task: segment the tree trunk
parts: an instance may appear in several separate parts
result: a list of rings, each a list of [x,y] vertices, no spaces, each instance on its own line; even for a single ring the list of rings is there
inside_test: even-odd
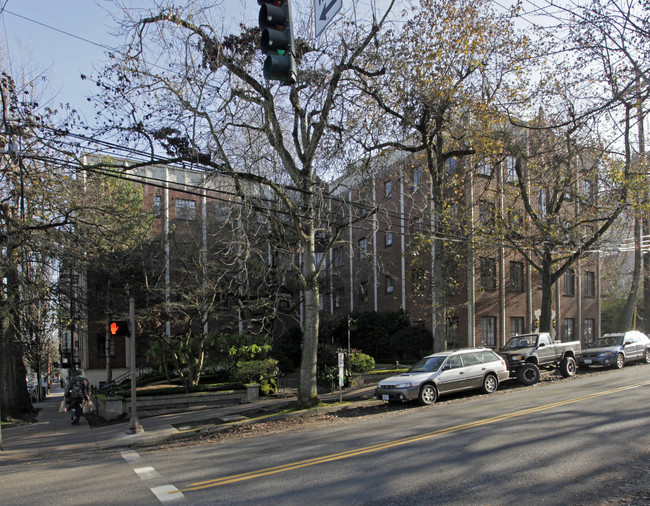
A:
[[[319,404],[317,393],[317,361],[319,314],[319,289],[316,269],[315,240],[313,221],[308,221],[307,226],[308,233],[303,237],[303,250],[302,271],[304,295],[304,325],[301,360],[299,389],[298,390],[298,402],[301,407],[308,407]],[[313,208],[309,202],[307,206],[313,215]]]
[[[552,333],[553,322],[552,309],[553,300],[552,295],[553,280],[552,269],[552,262],[550,253],[545,255],[545,257],[542,261],[542,269],[539,274],[542,278],[542,292],[541,311],[539,323],[539,328],[540,332],[547,332]]]
[[[23,353],[17,339],[16,332],[19,317],[16,310],[17,305],[13,299],[19,292],[16,272],[10,267],[6,273],[6,295],[0,293],[0,400],[2,417],[6,420],[8,416],[19,417],[34,411],[26,388],[26,371],[23,361]],[[7,247],[7,257],[11,258],[12,248]]]
[[[311,287],[306,289],[304,293],[305,316],[301,359],[300,378],[298,397],[299,405],[303,407],[309,407],[319,403],[317,395],[317,359],[318,337],[319,313],[319,289],[315,280]]]

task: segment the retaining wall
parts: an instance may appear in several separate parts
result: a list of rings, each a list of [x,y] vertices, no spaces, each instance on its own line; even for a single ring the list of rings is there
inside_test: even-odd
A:
[[[246,385],[246,390],[231,390],[215,392],[199,392],[187,394],[172,394],[151,396],[143,395],[137,395],[137,416],[141,417],[203,409],[248,403],[259,399],[259,384],[254,384]],[[93,400],[97,407],[98,415],[105,420],[114,420],[123,416],[131,416],[131,399],[114,396],[103,396]]]

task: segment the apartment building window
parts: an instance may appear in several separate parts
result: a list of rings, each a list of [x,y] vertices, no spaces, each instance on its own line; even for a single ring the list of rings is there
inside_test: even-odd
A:
[[[493,203],[485,201],[480,201],[479,206],[479,221],[480,225],[486,228],[490,228],[493,227],[495,218],[495,208]]]
[[[516,157],[508,156],[505,161],[505,180],[508,182],[515,182],[517,179],[516,165],[517,161]]]
[[[218,222],[227,222],[230,217],[229,210],[230,212],[229,206],[221,204],[216,204],[214,207],[214,216]]]
[[[523,237],[525,230],[525,222],[523,212],[519,210],[509,210],[507,216],[508,221],[507,226],[510,232],[509,233],[516,237]]]
[[[363,304],[368,302],[368,283],[369,282],[365,281],[360,283],[359,290],[359,304]]]
[[[575,296],[575,269],[569,269],[564,276],[564,296]]]
[[[386,198],[390,198],[392,195],[392,181],[389,180],[384,183],[384,193]]]
[[[595,273],[588,270],[585,274],[585,297],[596,297],[596,280]]]
[[[367,239],[365,238],[361,238],[358,242],[359,256],[359,260],[363,260],[367,257],[368,247]]]
[[[480,280],[482,289],[487,290],[496,290],[496,260],[493,258],[481,258],[480,263]]]
[[[575,318],[565,318],[563,325],[563,336],[565,341],[570,341],[575,339]]]
[[[489,161],[485,160],[482,160],[478,162],[477,167],[477,173],[480,175],[487,176],[491,176],[492,172],[492,165]]]
[[[333,263],[335,267],[342,267],[344,264],[344,250],[342,246],[340,246],[333,249]]]
[[[154,195],[153,197],[152,208],[153,212],[156,217],[160,217],[162,213],[162,197],[159,195]]]
[[[335,308],[339,308],[343,307],[344,293],[344,288],[340,287],[341,288],[336,288],[334,292],[334,306]]]
[[[447,344],[449,348],[459,348],[459,317],[449,317],[446,321],[446,336]]]
[[[583,340],[584,344],[589,344],[593,342],[595,325],[595,320],[588,318],[584,319],[583,326]]]
[[[582,196],[585,203],[590,205],[594,203],[594,197],[593,182],[587,179],[582,181]]]
[[[457,173],[458,167],[458,160],[455,158],[449,158],[446,165],[447,167],[447,175],[451,176]]]
[[[424,291],[425,287],[424,282],[425,284],[425,273],[424,269],[419,268],[417,269],[413,269],[411,275],[412,284],[412,288],[414,293],[420,293]]]
[[[481,332],[481,342],[483,346],[496,347],[496,317],[490,316],[484,316],[480,318]]]
[[[320,264],[322,260],[323,263],[322,268],[323,270],[327,268],[327,257],[326,257],[324,252],[316,252],[315,255],[315,260],[317,269]]]
[[[106,333],[102,333],[97,335],[97,340],[96,338],[97,348],[97,358],[106,358]],[[115,358],[115,338],[110,339],[110,356]]]
[[[547,191],[544,187],[539,190],[538,199],[538,210],[541,215],[546,215],[547,213],[548,198]]]
[[[520,335],[524,333],[524,317],[510,317],[510,336]]]
[[[422,166],[420,166],[415,169],[413,176],[413,180],[414,190],[416,190],[423,185],[423,180],[424,170]]]
[[[390,275],[386,275],[386,293],[389,294],[394,292],[394,283],[393,279]]]
[[[421,235],[426,232],[426,226],[424,221],[425,217],[421,216],[412,217],[410,222],[410,226],[411,234],[415,236]]]
[[[522,262],[516,262],[512,261],[514,262],[510,262],[510,290],[513,292],[524,292],[524,268]]]
[[[175,213],[176,219],[189,220],[194,220],[196,211],[196,203],[194,200],[180,199],[175,199]]]
[[[388,230],[385,232],[384,240],[385,239],[384,243],[385,247],[389,247],[392,246],[393,242],[393,235],[392,231]]]

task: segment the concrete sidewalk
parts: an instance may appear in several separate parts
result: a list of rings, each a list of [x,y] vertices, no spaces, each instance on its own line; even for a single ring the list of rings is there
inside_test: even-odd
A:
[[[71,415],[67,413],[60,413],[59,408],[63,395],[63,389],[57,388],[43,401],[34,405],[39,411],[37,422],[20,426],[2,429],[2,450],[0,454],[0,462],[16,459],[28,459],[59,452],[78,451],[128,447],[151,444],[164,441],[187,432],[194,432],[189,428],[216,421],[221,425],[232,423],[249,423],[255,420],[246,416],[246,413],[270,411],[294,405],[296,397],[287,391],[285,397],[262,398],[252,403],[147,417],[138,419],[144,431],[134,434],[129,432],[130,420],[92,428],[83,416],[79,425],[71,425]],[[372,397],[376,385],[369,385],[356,389],[349,389],[343,392],[342,397],[343,401],[353,401]],[[338,392],[318,395],[323,403],[336,403],[339,399]],[[315,412],[333,409],[326,407],[320,407],[305,412]]]

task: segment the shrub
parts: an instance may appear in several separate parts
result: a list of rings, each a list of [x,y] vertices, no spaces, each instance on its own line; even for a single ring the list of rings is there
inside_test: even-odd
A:
[[[278,362],[274,359],[268,358],[267,359],[243,361],[238,362],[233,375],[235,379],[244,382],[260,384],[260,393],[263,395],[268,395],[277,391],[277,377],[279,370],[277,366]]]
[[[351,353],[348,359],[349,361],[348,366],[352,372],[360,373],[365,372],[371,370],[375,367],[375,360],[370,356],[366,354],[362,353]]]
[[[338,388],[339,376],[339,371],[338,366],[324,366],[319,369],[317,381],[318,385],[327,388],[331,391],[333,391]],[[351,377],[347,368],[344,373],[344,381],[343,386],[345,387],[349,386]]]
[[[406,360],[418,359],[432,351],[432,335],[430,331],[421,326],[411,326],[400,329],[391,336],[391,346],[394,351],[393,359]]]

